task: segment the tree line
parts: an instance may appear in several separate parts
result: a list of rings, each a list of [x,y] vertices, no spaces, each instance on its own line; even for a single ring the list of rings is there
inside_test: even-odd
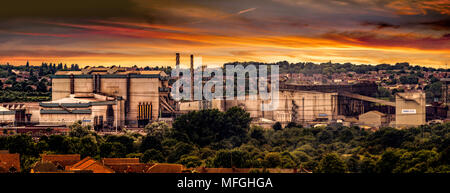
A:
[[[346,63],[334,63],[330,61],[325,63],[300,62],[296,63],[290,63],[287,61],[282,61],[273,63],[249,62],[234,62],[226,63],[223,65],[236,65],[240,64],[244,66],[249,65],[278,65],[280,69],[280,73],[302,73],[307,75],[314,74],[321,74],[330,75],[334,73],[338,73],[355,72],[361,74],[365,74],[371,71],[378,71],[383,70],[389,73],[405,73],[405,70],[409,70],[417,72],[450,72],[450,69],[439,68],[435,68],[422,66],[413,66],[406,62],[398,63],[393,65],[389,64],[379,64],[375,65],[367,64],[353,64],[348,62]]]

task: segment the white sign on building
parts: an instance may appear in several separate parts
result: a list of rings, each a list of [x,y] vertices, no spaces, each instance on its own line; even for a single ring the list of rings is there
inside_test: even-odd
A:
[[[416,109],[402,109],[402,114],[416,114]]]

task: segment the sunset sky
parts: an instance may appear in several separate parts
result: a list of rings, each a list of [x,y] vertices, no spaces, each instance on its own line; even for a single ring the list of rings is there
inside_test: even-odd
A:
[[[42,62],[60,62],[69,64],[76,63],[82,66],[90,65],[153,66],[174,65],[176,52],[182,53],[182,63],[187,64],[191,53],[202,57],[205,65],[220,65],[226,62],[245,61],[276,62],[286,60],[290,62],[349,62],[359,64],[372,64],[406,62],[415,65],[429,66],[446,68],[446,64],[450,62],[450,0],[95,0],[69,0],[65,1],[51,0],[14,0],[0,5],[0,63],[5,64],[23,65],[29,60],[31,64],[38,65]]]

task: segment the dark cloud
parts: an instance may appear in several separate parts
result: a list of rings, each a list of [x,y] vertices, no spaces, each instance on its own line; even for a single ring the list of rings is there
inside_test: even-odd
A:
[[[399,28],[400,26],[401,25],[396,25],[385,22],[375,22],[365,21],[367,22],[362,22],[362,25],[365,26],[374,26],[378,29],[387,28]]]
[[[450,18],[448,18],[446,19],[438,20],[426,22],[418,23],[421,25],[427,26],[435,30],[450,30]]]
[[[0,18],[6,19],[17,18],[41,18],[39,17],[48,18],[89,18],[122,17],[141,17],[145,16],[144,12],[138,9],[136,3],[131,0],[12,0],[10,1],[2,1],[0,8]]]
[[[32,50],[34,51],[26,50],[21,50],[16,49],[12,50],[3,51],[0,53],[0,57],[79,57],[94,56],[99,57],[103,56],[107,57],[118,56],[131,56],[133,55],[126,54],[109,52],[105,53],[98,53],[86,51],[71,51],[49,50],[48,51],[42,50]]]
[[[394,35],[363,31],[349,31],[345,32],[332,32],[324,34],[322,37],[338,41],[352,44],[359,45],[378,47],[404,47],[420,49],[425,50],[444,50],[450,48],[450,39],[447,34],[439,37],[419,37],[404,35]]]

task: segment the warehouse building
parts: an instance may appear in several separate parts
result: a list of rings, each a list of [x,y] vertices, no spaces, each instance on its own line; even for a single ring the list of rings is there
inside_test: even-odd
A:
[[[58,71],[52,78],[52,102],[40,103],[41,109],[41,122],[56,123],[73,123],[74,121],[81,120],[95,127],[121,127],[125,126],[134,127],[140,127],[144,126],[153,120],[157,120],[165,115],[172,113],[174,109],[169,99],[169,95],[168,82],[169,76],[162,71],[136,71],[118,67],[104,68],[99,68],[87,67],[79,71]]]
[[[0,125],[10,125],[14,124],[15,120],[15,111],[12,111],[4,107],[0,106]]]
[[[375,111],[370,111],[366,113],[362,114],[358,117],[360,126],[367,126],[377,128],[388,126],[390,122],[390,118],[389,115],[387,115],[378,111],[373,110]]]
[[[426,124],[426,97],[424,92],[418,92],[396,93],[396,120],[395,124],[397,128],[403,128],[420,125]]]

